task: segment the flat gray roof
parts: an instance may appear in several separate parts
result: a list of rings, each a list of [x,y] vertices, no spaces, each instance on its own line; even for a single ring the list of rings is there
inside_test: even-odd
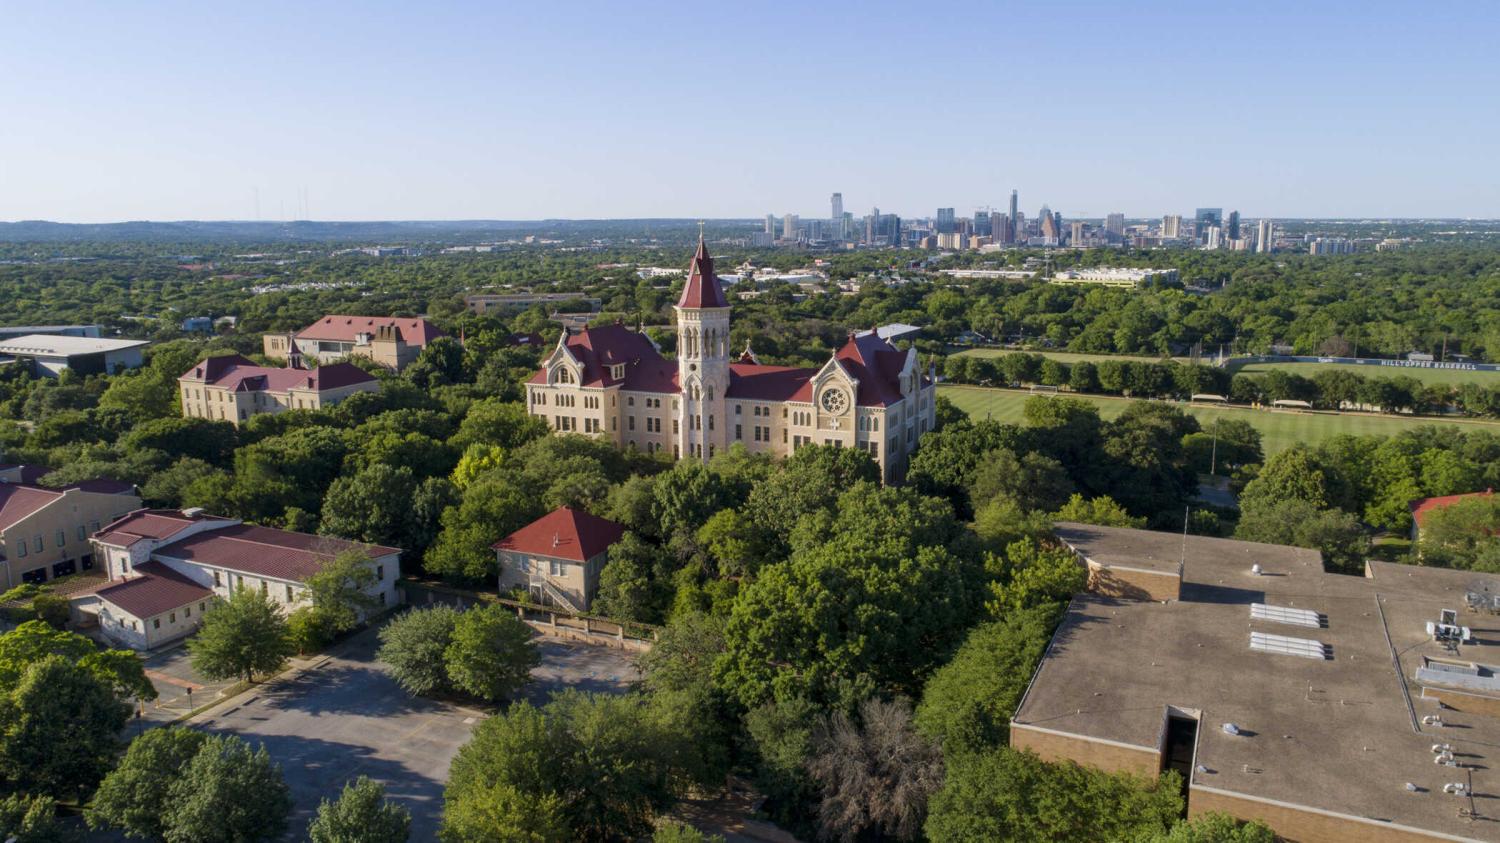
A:
[[[1214,558],[1226,565],[1241,565],[1247,571],[1255,563],[1268,573],[1280,569],[1322,570],[1321,558],[1316,550],[1189,535],[1185,546],[1182,533],[1164,532],[1101,526],[1071,522],[1059,522],[1053,530],[1056,536],[1085,559],[1103,566],[1123,567],[1174,574],[1185,557],[1185,548],[1191,548],[1194,554]]]
[[[148,345],[150,340],[129,340],[53,335],[28,335],[0,341],[0,354],[19,356],[34,356],[63,357],[116,351]]]
[[[1155,750],[1162,745],[1168,705],[1199,714],[1198,747],[1191,785],[1471,839],[1500,840],[1500,823],[1460,817],[1470,800],[1442,793],[1445,783],[1471,780],[1479,812],[1500,814],[1492,805],[1500,780],[1489,757],[1500,744],[1500,720],[1443,709],[1441,726],[1423,724],[1421,717],[1440,713],[1411,678],[1424,656],[1455,658],[1426,634],[1425,623],[1446,608],[1460,610],[1460,623],[1472,627],[1477,643],[1459,647],[1458,660],[1500,665],[1500,617],[1464,612],[1464,592],[1480,581],[1500,591],[1500,577],[1372,562],[1368,578],[1326,573],[1314,551],[1192,536],[1176,534],[1068,524],[1058,534],[1091,556],[1140,566],[1166,556],[1185,559],[1181,599],[1164,603],[1109,599],[1091,594],[1075,597],[1015,717],[1016,724]],[[1318,641],[1332,653],[1326,660],[1250,649],[1251,632]],[[1317,629],[1252,618],[1251,603],[1316,612]],[[1468,770],[1436,765],[1431,745],[1449,743]],[[1225,723],[1234,723],[1242,734],[1226,734]],[[1260,563],[1263,574],[1251,574],[1250,560]]]

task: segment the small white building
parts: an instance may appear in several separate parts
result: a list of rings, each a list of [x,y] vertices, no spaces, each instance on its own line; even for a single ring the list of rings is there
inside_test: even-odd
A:
[[[82,614],[97,614],[100,631],[111,640],[137,650],[154,649],[194,632],[212,603],[239,588],[258,589],[289,613],[308,601],[306,580],[337,556],[354,548],[365,552],[376,577],[368,592],[383,607],[399,603],[400,549],[244,524],[238,520],[208,515],[199,510],[160,510],[139,509],[112,523],[93,536],[97,559],[102,561],[110,582],[78,600]]]

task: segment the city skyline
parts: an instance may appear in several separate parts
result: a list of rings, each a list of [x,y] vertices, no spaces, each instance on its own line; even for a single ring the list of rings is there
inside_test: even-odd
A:
[[[146,8],[25,6],[12,9],[0,42],[0,90],[11,115],[0,154],[0,220],[320,220],[750,218],[776,207],[824,217],[834,188],[856,215],[876,206],[899,215],[1003,205],[1012,186],[1070,217],[1153,217],[1211,203],[1237,207],[1245,218],[1500,218],[1500,174],[1486,164],[1500,116],[1473,96],[1500,83],[1487,47],[1500,7],[1420,8],[1391,3],[1339,8],[1271,3],[1251,13],[1213,6],[1143,12],[1132,7],[1013,3],[967,9],[961,27],[888,2],[852,10],[778,3],[723,10],[676,3],[550,7],[450,3],[431,9],[384,4],[226,9],[168,2]],[[973,71],[994,64],[1008,68],[1005,78]]]

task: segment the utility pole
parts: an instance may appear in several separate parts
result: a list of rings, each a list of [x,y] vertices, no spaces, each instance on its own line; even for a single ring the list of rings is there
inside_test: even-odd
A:
[[[1211,454],[1211,476],[1216,476],[1217,430],[1221,419],[1216,416],[1213,427],[1213,436]]]

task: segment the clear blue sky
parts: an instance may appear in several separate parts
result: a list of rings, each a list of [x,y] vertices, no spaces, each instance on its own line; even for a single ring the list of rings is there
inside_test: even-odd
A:
[[[887,3],[775,2],[278,3],[156,2],[135,3],[11,0],[0,23],[0,220],[250,219],[259,218],[370,219],[827,215],[829,193],[841,190],[847,211],[930,215],[937,206],[1003,205],[1014,186],[1028,215],[1044,202],[1067,215],[1190,213],[1198,205],[1239,209],[1245,216],[1500,216],[1500,3],[1328,2]]]

